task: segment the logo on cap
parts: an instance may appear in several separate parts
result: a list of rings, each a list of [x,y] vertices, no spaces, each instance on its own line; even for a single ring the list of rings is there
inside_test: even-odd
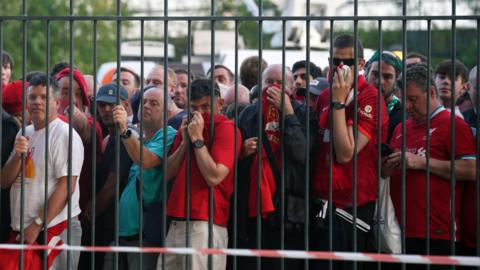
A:
[[[108,90],[108,95],[113,95],[113,90],[111,89]]]

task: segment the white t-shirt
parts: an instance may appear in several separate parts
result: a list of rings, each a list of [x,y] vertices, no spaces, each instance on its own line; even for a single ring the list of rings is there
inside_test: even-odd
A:
[[[30,137],[28,152],[26,156],[25,163],[24,200],[24,227],[28,227],[39,214],[40,210],[44,208],[45,186],[45,128],[35,131],[33,125],[29,125],[26,129],[25,136]],[[68,157],[69,125],[58,118],[49,123],[48,172],[48,196],[49,198],[56,189],[57,183],[60,177],[68,175]],[[72,176],[77,176],[75,188],[71,198],[71,218],[80,214],[79,199],[79,177],[83,163],[84,155],[83,143],[75,130],[72,131]],[[11,226],[14,231],[20,231],[20,216],[21,202],[20,198],[21,186],[21,179],[19,175],[13,184],[10,191],[11,215]],[[64,209],[49,223],[47,227],[52,227],[63,221],[68,219],[68,202]],[[17,136],[21,135],[20,131]]]

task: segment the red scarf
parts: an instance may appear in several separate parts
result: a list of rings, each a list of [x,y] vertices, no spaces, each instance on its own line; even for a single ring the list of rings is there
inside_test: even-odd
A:
[[[68,222],[66,220],[54,226],[47,229],[47,245],[57,247],[63,245],[63,241],[59,236],[68,226]],[[13,251],[5,250],[1,250],[0,253],[1,254],[0,258],[0,269],[19,269],[14,267],[19,260],[15,257],[20,255],[18,250]],[[26,269],[41,269],[42,261],[39,251],[26,251],[26,256],[25,261]],[[47,257],[47,266],[49,269],[52,265],[56,257],[62,252],[67,252],[60,250],[49,250]],[[13,244],[18,244],[19,233],[15,231],[10,232],[10,237],[8,243]],[[38,243],[36,242],[31,245],[43,245],[43,243]],[[9,259],[2,259],[9,256]],[[41,231],[40,233],[42,234],[45,232]],[[13,264],[9,262],[10,260]]]
[[[274,105],[267,100],[266,88],[262,92],[262,129],[265,130],[269,144],[278,166],[280,163],[280,112]],[[262,144],[261,171],[261,181],[260,185],[261,191],[261,213],[264,218],[275,211],[273,199],[276,189],[276,185],[275,178],[267,154],[263,145]],[[250,171],[251,182],[250,180],[249,205],[249,217],[253,217],[257,215],[257,198],[258,154],[255,154]]]

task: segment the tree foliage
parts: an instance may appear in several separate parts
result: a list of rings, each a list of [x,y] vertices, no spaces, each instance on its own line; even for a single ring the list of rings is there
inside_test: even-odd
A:
[[[93,33],[94,21],[68,20],[58,20],[58,16],[66,16],[70,15],[69,1],[63,0],[51,0],[37,1],[29,0],[27,4],[26,15],[31,16],[51,16],[49,20],[28,20],[24,23],[19,20],[2,20],[1,25],[3,42],[1,48],[11,54],[15,62],[13,73],[13,79],[22,78],[23,45],[24,29],[26,34],[26,72],[37,70],[47,71],[47,24],[49,31],[50,56],[49,67],[58,62],[64,61],[69,62],[71,50],[73,53],[73,65],[85,73],[93,73],[93,58],[94,38]],[[97,29],[96,41],[97,59],[97,66],[106,61],[116,60],[116,21],[96,21]],[[72,14],[80,16],[90,16],[94,15],[109,16],[115,15],[116,0],[97,1],[91,0],[75,0]],[[2,8],[0,16],[15,16],[22,15],[22,1],[16,1],[0,0]],[[70,48],[70,27],[72,27],[73,39],[73,49]],[[122,14],[128,14],[127,7],[122,5]],[[122,33],[130,25],[124,22],[122,26]]]

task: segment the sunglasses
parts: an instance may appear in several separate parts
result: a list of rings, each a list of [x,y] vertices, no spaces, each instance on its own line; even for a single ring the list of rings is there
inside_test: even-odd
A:
[[[347,59],[333,58],[333,65],[336,66],[340,65],[341,64],[349,66],[353,66],[355,63],[355,59],[353,58]]]

